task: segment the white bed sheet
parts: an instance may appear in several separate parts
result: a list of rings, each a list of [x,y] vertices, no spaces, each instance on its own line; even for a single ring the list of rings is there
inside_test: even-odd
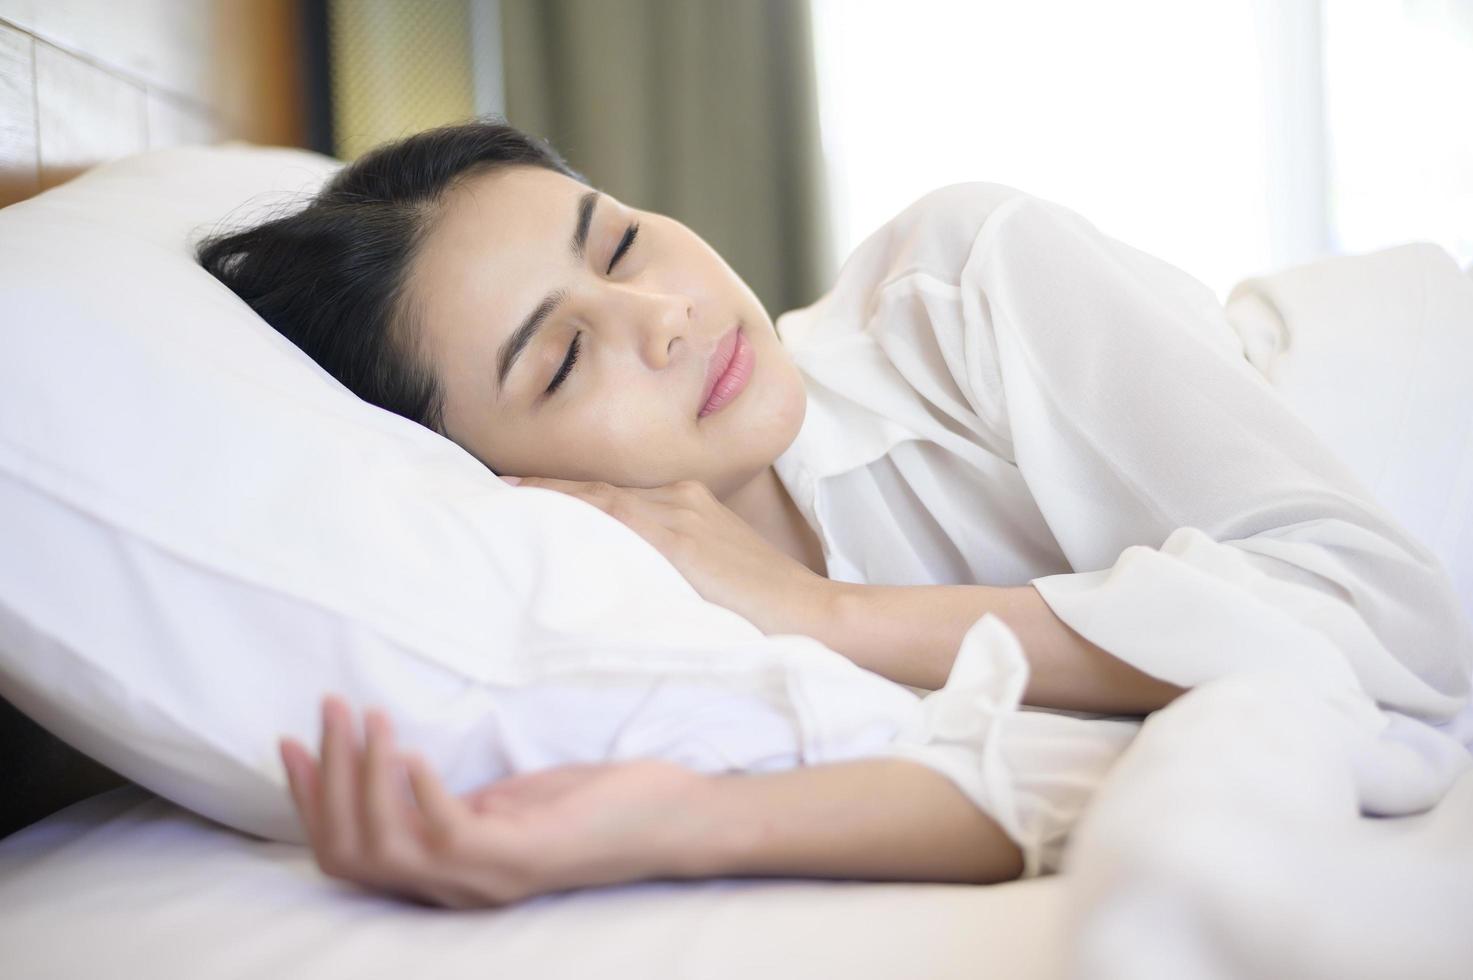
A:
[[[1141,837],[1155,861],[1115,833],[1084,871],[987,887],[762,879],[648,883],[547,896],[502,910],[454,911],[422,908],[347,886],[319,875],[306,848],[241,836],[131,784],[77,804],[0,841],[0,976],[36,980],[54,977],[244,978],[515,977],[520,980],[710,978],[1017,978],[1184,976],[1388,976],[1456,977],[1473,951],[1473,908],[1447,895],[1473,896],[1473,838],[1473,774],[1470,769],[1437,808],[1417,816],[1340,827],[1353,836],[1303,851],[1304,839],[1230,816],[1253,833],[1223,836],[1205,850],[1190,834],[1166,848],[1145,841],[1193,822],[1181,809]],[[1131,782],[1130,793],[1150,792],[1163,760],[1141,758],[1154,774]],[[1101,855],[1131,866],[1124,875],[1100,874]],[[1352,883],[1361,898],[1347,902],[1345,888]],[[1202,932],[1204,915],[1220,927]]]
[[[159,980],[210,977],[396,978],[512,977],[526,980],[587,979],[844,977],[850,979],[997,977],[1018,980],[1059,976],[1063,971],[1063,888],[1056,877],[980,886],[749,879],[641,884],[546,896],[505,910],[457,911],[423,908],[359,890],[319,875],[308,851],[301,846],[261,841],[216,825],[134,785],[78,803],[0,842],[0,975],[12,978],[135,976]]]
[[[321,877],[305,848],[244,837],[132,786],[80,803],[0,842],[0,978],[109,976],[184,977],[480,977],[552,978],[897,977],[1138,977],[1466,978],[1473,963],[1473,769],[1466,755],[1419,757],[1415,739],[1402,747],[1364,741],[1339,700],[1268,676],[1210,683],[1153,716],[1095,796],[1062,876],[985,887],[784,880],[644,884],[549,896],[505,910],[453,912],[415,907]],[[1405,389],[1417,395],[1376,451],[1401,451],[1408,431],[1419,432],[1421,469],[1393,469],[1416,493],[1391,502],[1455,571],[1473,569],[1467,520],[1469,414],[1465,390],[1455,380]],[[1319,377],[1293,358],[1311,346],[1311,328],[1341,329],[1357,311],[1367,332],[1381,325],[1350,292],[1330,292],[1338,307],[1319,305],[1322,266],[1293,270],[1243,286],[1235,325],[1250,339],[1250,328],[1294,332],[1296,344],[1248,349],[1278,359],[1284,395],[1309,415],[1318,392],[1376,390],[1339,370]],[[1367,779],[1420,772],[1419,765],[1463,770],[1447,797],[1430,812],[1388,821],[1355,817],[1356,789]],[[1439,367],[1465,367],[1467,335],[1448,331]],[[1367,448],[1357,464],[1368,481],[1391,468]],[[1473,711],[1448,732],[1473,749]],[[1334,260],[1337,278],[1347,282],[1367,259]],[[1359,363],[1381,370],[1388,362],[1368,355]]]

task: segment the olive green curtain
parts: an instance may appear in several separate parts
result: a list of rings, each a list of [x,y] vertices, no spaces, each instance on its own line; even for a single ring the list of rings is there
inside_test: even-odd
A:
[[[409,4],[396,0],[331,0],[327,3],[334,152],[340,159],[351,160],[379,143],[442,124],[459,122],[475,114],[471,50],[467,43],[472,18],[466,0],[425,0]]]
[[[705,238],[748,283],[772,316],[813,302],[832,282],[813,53],[807,0],[501,0],[506,112],[510,124],[550,140],[594,184],[633,206],[671,215]]]

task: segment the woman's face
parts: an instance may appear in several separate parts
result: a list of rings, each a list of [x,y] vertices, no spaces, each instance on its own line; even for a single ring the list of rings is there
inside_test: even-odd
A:
[[[761,474],[795,439],[806,409],[802,379],[757,297],[715,251],[683,224],[666,216],[633,208],[553,171],[518,165],[471,178],[452,191],[409,272],[409,296],[422,331],[423,351],[445,389],[445,433],[498,473],[651,487],[686,479],[700,480],[721,499]],[[716,411],[701,417],[713,352],[737,325],[754,358],[749,380],[739,394]],[[520,328],[539,313],[547,314],[515,357]],[[576,337],[577,361],[566,364]]]

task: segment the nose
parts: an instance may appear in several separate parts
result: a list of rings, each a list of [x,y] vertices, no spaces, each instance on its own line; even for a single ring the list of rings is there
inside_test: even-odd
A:
[[[689,345],[693,337],[694,309],[689,297],[681,293],[664,293],[642,292],[626,296],[616,319],[622,331],[639,352],[640,356],[651,369],[660,369],[668,365],[676,355],[677,340]]]

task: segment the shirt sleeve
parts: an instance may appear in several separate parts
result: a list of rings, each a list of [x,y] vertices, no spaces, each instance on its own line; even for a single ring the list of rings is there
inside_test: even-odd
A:
[[[1447,721],[1468,703],[1473,634],[1445,570],[1435,556],[1381,508],[1351,472],[1248,362],[1219,302],[1207,287],[1173,266],[1103,234],[1076,212],[1024,195],[997,207],[981,226],[961,276],[967,372],[999,382],[1015,462],[1074,571],[1031,580],[1058,617],[1086,639],[1153,676],[1188,687],[1243,669],[1284,669],[1332,686],[1356,685],[1383,707],[1432,723]],[[995,402],[999,393],[973,385],[974,402]]]

